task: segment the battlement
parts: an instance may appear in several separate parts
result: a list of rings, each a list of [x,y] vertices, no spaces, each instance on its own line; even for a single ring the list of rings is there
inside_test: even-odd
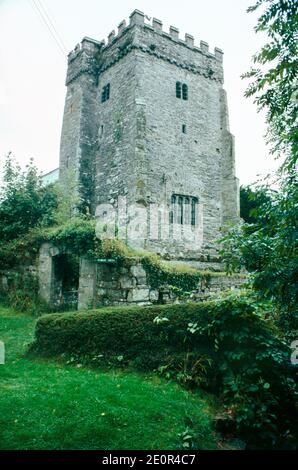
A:
[[[100,74],[112,66],[132,50],[136,50],[150,55],[193,73],[201,75],[209,79],[223,83],[223,53],[217,46],[213,53],[209,52],[209,44],[201,39],[199,47],[195,45],[195,38],[187,32],[183,40],[179,36],[179,28],[170,25],[169,32],[164,31],[161,20],[154,18],[149,18],[137,9],[130,15],[128,23],[124,20],[120,22],[116,31],[112,30],[108,36],[107,41],[103,40],[99,41],[85,36],[82,41],[68,56],[68,69],[66,81],[67,85],[83,74],[91,76],[96,80]]]
[[[163,24],[161,20],[154,18],[151,19],[142,12],[138,10],[134,10],[129,17],[129,24],[124,20],[119,23],[117,34],[113,29],[108,36],[106,43],[105,40],[99,41],[89,38],[84,38],[80,46],[79,43],[74,50],[69,53],[69,61],[73,60],[77,55],[77,53],[83,49],[90,53],[95,52],[100,48],[104,50],[108,48],[117,41],[129,30],[136,26],[148,30],[172,41],[194,51],[215,59],[220,62],[222,62],[223,56],[223,51],[216,46],[213,53],[209,51],[209,44],[201,39],[199,46],[196,46],[194,36],[186,32],[183,40],[179,36],[179,29],[171,25],[168,32],[163,30]]]
[[[199,47],[195,45],[194,37],[190,33],[185,33],[184,39],[180,39],[179,34],[179,28],[170,25],[169,32],[164,31],[162,21],[156,18],[149,18],[142,12],[138,10],[134,10],[129,17],[129,23],[127,26],[125,19],[118,25],[118,34],[116,35],[114,30],[108,37],[108,45],[112,43],[114,40],[119,38],[127,29],[135,26],[142,27],[146,29],[150,29],[154,32],[173,41],[189,48],[197,52],[213,57],[221,62],[223,54],[222,50],[217,47],[214,48],[214,53],[210,52],[208,43],[201,40]]]

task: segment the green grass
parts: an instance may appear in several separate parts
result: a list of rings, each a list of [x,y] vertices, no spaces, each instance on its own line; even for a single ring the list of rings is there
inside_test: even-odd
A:
[[[35,320],[31,317],[0,307],[0,340],[5,341],[6,353],[6,365],[0,365],[0,449],[101,449],[105,450],[122,449],[182,449],[182,438],[178,436],[189,427],[194,435],[197,448],[204,449],[216,448],[216,436],[213,430],[211,415],[213,404],[209,397],[200,393],[190,393],[173,383],[167,382],[157,377],[114,371],[104,371],[62,364],[57,362],[28,357],[24,356],[27,346],[33,339]]]

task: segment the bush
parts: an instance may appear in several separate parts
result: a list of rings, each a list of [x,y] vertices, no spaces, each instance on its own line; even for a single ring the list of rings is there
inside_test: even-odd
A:
[[[289,364],[290,352],[284,342],[279,339],[278,332],[272,325],[261,318],[247,299],[231,296],[221,301],[196,304],[152,306],[148,307],[110,308],[79,313],[57,314],[43,316],[38,320],[36,328],[36,339],[30,350],[47,356],[65,354],[72,361],[77,359],[81,362],[106,365],[130,366],[143,370],[155,369],[169,377],[174,377],[184,384],[201,385],[212,391],[221,397],[231,419],[232,429],[254,444],[276,446],[286,435],[290,436],[293,431],[293,421],[295,414],[294,367]]]
[[[186,348],[184,339],[187,325],[187,321],[197,320],[207,318],[214,306],[210,303],[200,304],[174,305],[162,305],[146,307],[112,307],[76,313],[54,314],[44,316],[39,319],[36,326],[36,340],[32,347],[36,350],[47,355],[54,355],[64,353],[68,353],[83,357],[92,357],[103,353],[108,360],[112,360],[113,356],[123,356],[125,363],[137,364],[144,369],[151,369],[160,364],[161,357],[166,357],[171,353],[183,352]],[[153,320],[160,316],[169,318],[169,322],[160,324]]]
[[[38,279],[33,274],[27,273],[11,273],[8,280],[8,288],[4,290],[0,289],[0,301],[1,303],[10,307],[19,312],[25,312],[35,316],[40,315],[40,313],[46,313],[50,311],[49,307],[39,296],[39,292]]]

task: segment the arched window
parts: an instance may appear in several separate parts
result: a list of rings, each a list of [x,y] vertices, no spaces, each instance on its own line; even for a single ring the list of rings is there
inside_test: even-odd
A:
[[[182,87],[182,96],[183,100],[188,100],[188,86],[185,84],[183,84]]]
[[[177,98],[181,98],[181,94],[182,86],[181,82],[176,82],[176,96]]]

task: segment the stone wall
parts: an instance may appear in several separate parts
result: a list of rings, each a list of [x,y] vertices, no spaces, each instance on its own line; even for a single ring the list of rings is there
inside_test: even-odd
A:
[[[12,269],[6,269],[4,270],[0,269],[0,291],[7,291],[15,281],[16,277],[25,278],[23,277],[29,276],[38,277],[38,268],[37,264],[28,264]]]
[[[187,298],[182,298],[167,286],[161,286],[157,289],[150,286],[147,274],[140,260],[136,259],[129,259],[121,266],[111,262],[97,264],[96,269],[97,273],[95,291],[95,299],[94,306],[99,307],[105,305],[120,305],[127,304],[148,305],[154,303],[170,303],[182,301],[185,302]],[[188,298],[194,301],[202,301],[207,299],[214,293],[237,289],[248,280],[238,276],[227,276],[215,273],[201,278],[195,290],[191,292]]]
[[[143,266],[141,258],[126,258],[120,264],[111,259],[94,262],[85,258],[80,258],[80,269],[79,286],[77,294],[77,309],[81,310],[109,305],[149,305],[153,303],[163,303],[184,302],[188,299],[195,301],[202,301],[208,299],[212,293],[236,289],[246,282],[245,278],[237,276],[226,276],[221,273],[216,273],[203,277],[198,281],[197,288],[186,297],[182,298],[167,286],[162,285],[157,288],[151,287],[148,275]],[[61,281],[57,275],[55,266],[61,253],[57,248],[46,242],[41,248],[36,264],[20,267],[19,269],[0,271],[0,291],[7,291],[13,284],[16,275],[21,276],[32,275],[39,279],[39,295],[44,301],[55,309],[61,309],[74,308],[74,301],[69,306],[63,297]]]

